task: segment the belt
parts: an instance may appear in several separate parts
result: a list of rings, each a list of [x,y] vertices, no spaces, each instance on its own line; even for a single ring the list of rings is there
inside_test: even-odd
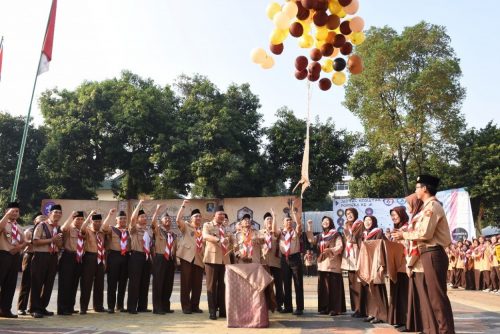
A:
[[[427,252],[438,251],[443,250],[444,252],[444,248],[440,245],[436,245],[436,246],[423,246],[418,247],[421,255],[422,254]]]

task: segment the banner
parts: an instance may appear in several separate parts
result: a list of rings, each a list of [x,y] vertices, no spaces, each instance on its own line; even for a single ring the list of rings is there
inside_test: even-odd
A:
[[[470,239],[476,236],[470,202],[469,193],[463,188],[441,191],[436,194],[437,199],[441,202],[445,211],[453,240]],[[393,230],[393,223],[390,217],[390,209],[399,206],[404,206],[405,202],[404,198],[387,198],[383,199],[369,198],[365,198],[353,199],[347,198],[345,199],[335,199],[333,205],[333,218],[337,228],[342,230],[346,220],[345,213],[346,208],[353,207],[357,209],[359,214],[359,219],[363,219],[364,215],[372,215],[377,218],[379,227],[386,231],[386,229]]]

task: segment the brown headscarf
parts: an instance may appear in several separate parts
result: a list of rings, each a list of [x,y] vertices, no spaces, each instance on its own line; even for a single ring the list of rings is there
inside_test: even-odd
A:
[[[414,216],[419,212],[421,211],[423,205],[423,201],[417,198],[417,194],[413,193],[406,197],[405,198],[406,202],[408,203],[412,211],[413,212],[410,212],[412,216]]]
[[[409,219],[408,215],[406,212],[406,208],[403,206],[397,206],[399,207],[395,207],[390,210],[390,213],[391,215],[394,210],[396,212],[400,219],[400,221],[399,223],[394,225],[394,228],[398,229],[402,227],[404,225],[408,223]]]

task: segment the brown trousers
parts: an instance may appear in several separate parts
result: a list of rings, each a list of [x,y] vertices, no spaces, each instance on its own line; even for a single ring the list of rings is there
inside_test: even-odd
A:
[[[225,264],[217,264],[205,263],[206,280],[207,296],[208,305],[210,314],[215,314],[216,311],[219,310],[219,316],[222,314],[226,314],[225,303],[225,282],[224,284]]]
[[[180,278],[180,298],[182,310],[186,312],[194,311],[200,309],[199,305],[202,288],[202,285],[204,270],[203,268],[194,264],[194,259],[190,264],[187,260],[180,259],[180,269],[181,273]]]
[[[490,278],[491,282],[491,287],[494,291],[495,290],[499,289],[500,285],[500,273],[499,266],[496,266],[491,268],[491,274]]]
[[[104,282],[105,267],[103,263],[97,264],[97,253],[86,252],[83,257],[82,270],[82,274],[80,284],[80,307],[81,311],[87,311],[91,293],[93,298],[93,310],[103,310],[103,304]]]
[[[443,248],[441,246],[438,250],[423,252],[420,257],[424,271],[425,289],[430,302],[430,305],[437,321],[438,328],[435,329],[439,332],[437,333],[448,334],[455,334],[453,313],[449,299],[447,295],[446,278],[446,270],[448,266],[448,258]]]
[[[151,270],[151,259],[146,260],[145,252],[132,251],[129,259],[128,266],[129,280],[127,305],[128,311],[143,311],[147,310],[148,302],[148,294],[150,282]]]
[[[124,308],[124,300],[128,277],[128,268],[129,254],[121,255],[120,251],[109,250],[107,254],[107,286],[108,290],[107,295],[107,301],[108,309],[116,309],[120,310]]]
[[[397,281],[395,282],[390,281],[390,291],[389,316],[388,323],[393,325],[395,324],[402,325],[406,323],[407,310],[408,306],[408,299],[409,279],[406,273],[397,273]]]
[[[345,295],[342,274],[340,273],[318,271],[318,312],[325,312],[329,313],[332,312],[338,314],[347,312],[346,311]]]
[[[465,283],[464,273],[464,269],[462,268],[459,268],[455,269],[453,280],[452,279],[453,288],[464,287]]]
[[[20,290],[18,300],[18,310],[23,310],[23,311],[27,310],[28,303],[31,286],[31,264],[33,253],[24,253],[22,261],[22,274]],[[28,310],[31,311],[31,304]]]
[[[175,268],[175,259],[171,258],[168,260],[161,254],[155,254],[153,261],[153,266],[152,270],[153,278],[153,312],[165,312],[170,310],[170,298],[172,293],[174,280]]]
[[[366,316],[366,298],[364,288],[363,290],[361,284],[358,280],[357,275],[355,271],[348,271],[348,276],[349,288],[350,298],[351,310],[358,314],[362,316]]]
[[[68,312],[72,312],[74,309],[78,287],[82,272],[82,264],[77,262],[75,252],[70,252],[64,251],[59,261],[58,280],[57,313]]]
[[[274,290],[276,301],[277,309],[279,310],[283,308],[284,303],[284,299],[283,282],[281,268],[275,267],[270,266],[269,268],[270,272],[273,277],[274,281]]]
[[[30,293],[31,307],[31,312],[43,312],[47,307],[50,300],[57,271],[58,261],[58,254],[51,254],[47,252],[35,252],[32,259],[31,274],[31,289]]]
[[[13,299],[16,287],[19,268],[21,261],[21,257],[19,253],[13,255],[6,251],[1,250],[0,253],[0,308],[2,313],[7,313],[11,312],[12,304]]]
[[[435,316],[432,309],[426,288],[425,280],[423,272],[413,273],[412,279],[414,283],[410,285],[411,294],[409,296],[407,328],[416,331],[416,332],[421,331],[427,334],[436,334],[438,326]],[[415,325],[415,327],[409,327]]]

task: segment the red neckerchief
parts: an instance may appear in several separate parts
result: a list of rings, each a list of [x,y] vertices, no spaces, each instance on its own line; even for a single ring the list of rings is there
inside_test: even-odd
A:
[[[103,238],[101,238],[98,232],[95,232],[97,244],[97,262],[98,264],[102,263],[105,264],[104,244],[104,242]]]
[[[78,230],[78,234],[76,252],[76,259],[77,263],[82,263],[82,260],[84,252],[84,239],[83,235],[80,230]]]
[[[295,234],[295,232],[293,229],[290,231],[284,231],[282,232],[284,243],[285,255],[288,260],[288,256],[289,257],[291,249],[291,242]]]
[[[349,237],[352,238],[353,230],[358,227],[358,225],[362,224],[363,222],[360,220],[356,220],[348,229],[349,233]],[[345,246],[347,257],[350,257],[351,253],[351,250],[353,250],[353,243],[352,243],[348,240],[346,240],[346,248]],[[355,254],[353,251],[353,255],[355,258]]]
[[[59,226],[48,223],[51,222],[49,219],[49,222],[43,222],[45,223],[48,229],[51,234],[51,237],[54,237],[58,232],[57,227]],[[58,252],[59,251],[57,245],[56,246],[54,242],[51,242],[49,248],[50,255]]]
[[[252,235],[251,231],[246,232],[248,233],[243,233],[242,231],[242,236],[244,237],[243,242],[243,257],[252,257],[253,255]]]
[[[173,251],[174,237],[172,233],[167,231],[163,232],[163,231],[165,231],[160,228],[164,237],[166,241],[166,244],[164,252],[164,257],[167,261],[168,260],[171,258],[173,258]]]
[[[10,222],[11,226],[11,244],[14,245],[19,244],[21,241],[21,234],[17,225],[17,221],[13,220],[15,221]]]
[[[225,239],[225,233],[224,228],[222,224],[221,224],[219,225],[218,226],[219,232],[219,236],[221,244],[221,247],[223,251],[223,255],[225,255],[227,250],[227,248],[223,243],[223,242]]]
[[[150,254],[151,240],[150,236],[147,230],[145,228],[142,241],[143,246],[143,250],[145,254],[147,261],[150,257]]]
[[[325,235],[324,231],[321,235],[321,238],[319,243],[320,249],[320,253],[323,253],[326,248],[327,248],[327,244],[334,238],[337,233],[338,232],[334,229],[330,229]]]
[[[382,231],[382,229],[377,227],[375,228],[373,228],[369,233],[366,231],[363,232],[363,239],[365,240],[369,240],[378,233]]]
[[[195,229],[196,243],[197,252],[201,252],[202,251],[203,243],[203,239],[201,227],[200,229],[199,227]]]

